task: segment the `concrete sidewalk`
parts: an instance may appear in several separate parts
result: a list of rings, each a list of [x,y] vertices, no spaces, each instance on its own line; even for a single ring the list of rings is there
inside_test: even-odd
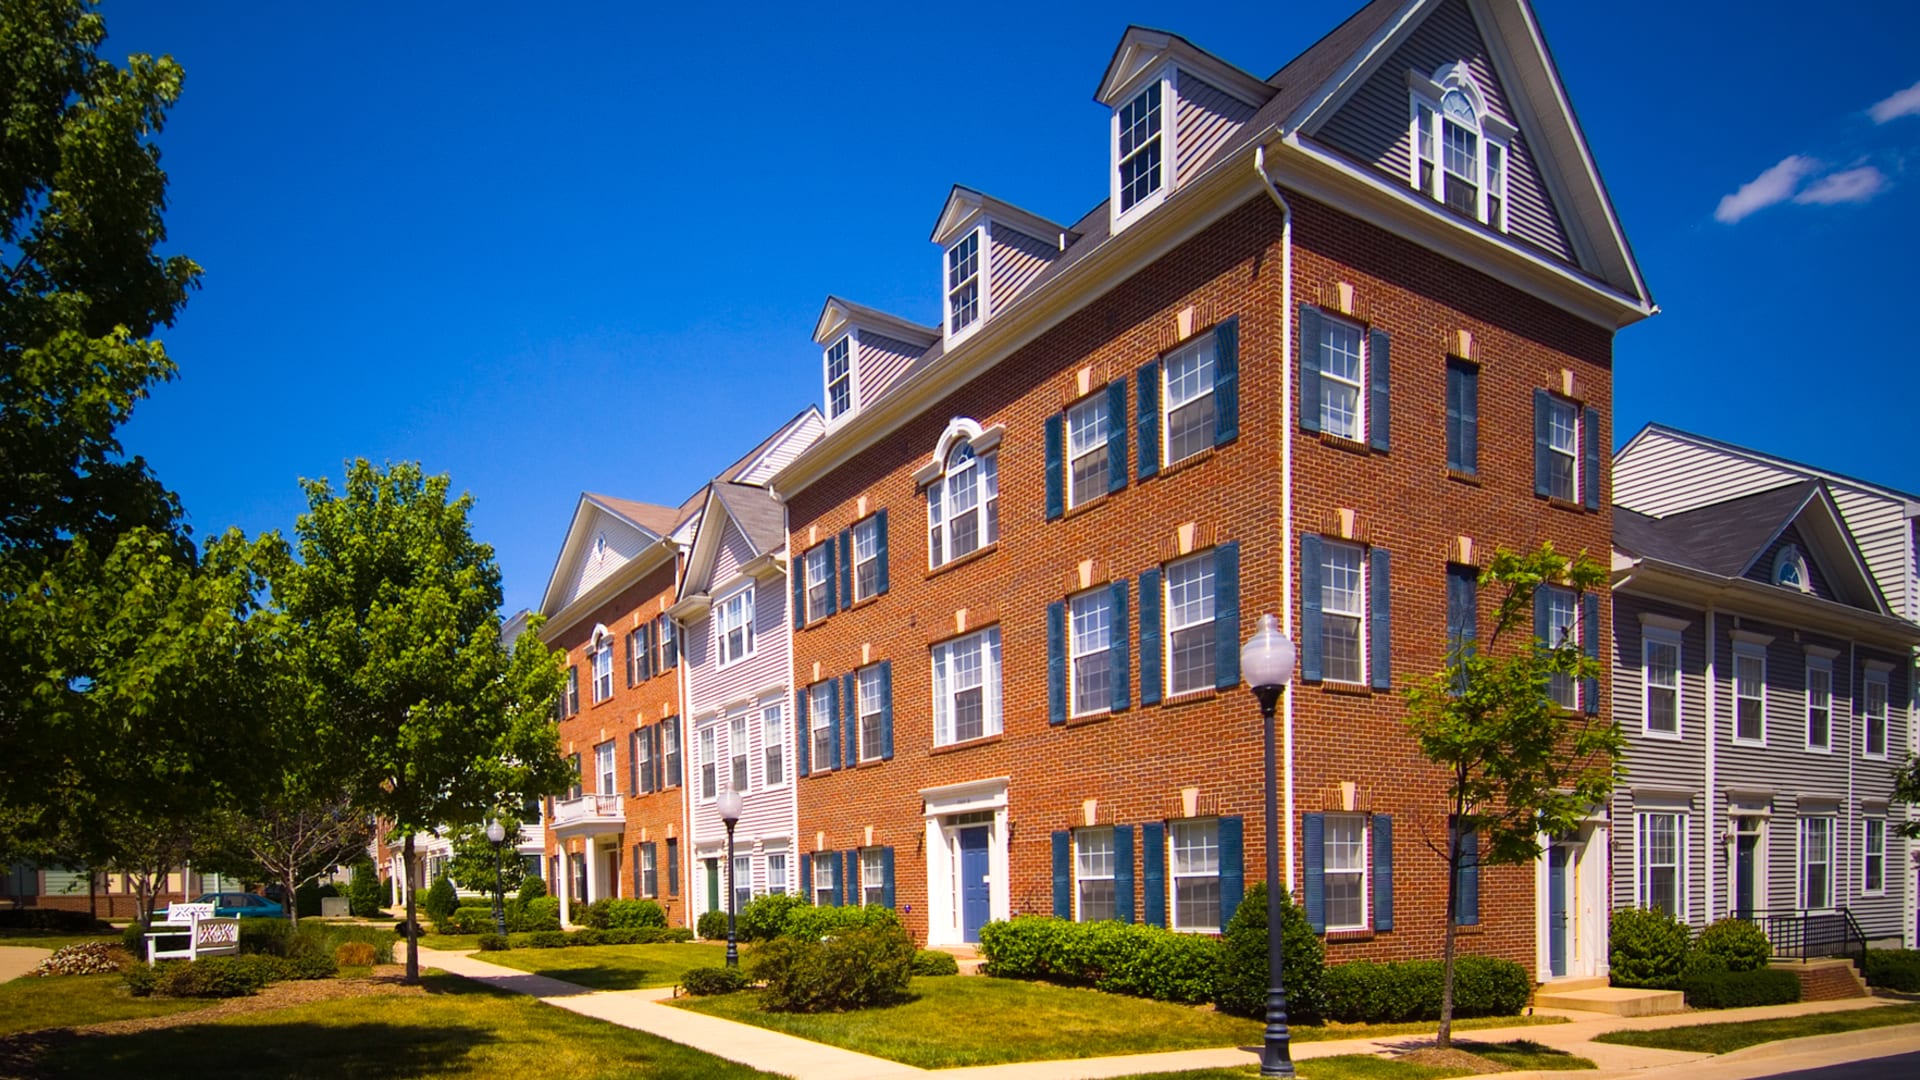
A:
[[[20,946],[0,946],[0,983],[25,975],[53,952],[43,948]]]
[[[804,1080],[896,1080],[903,1077],[937,1075],[954,1080],[1107,1080],[1146,1073],[1241,1067],[1258,1063],[1258,1047],[1238,1047],[933,1070],[924,1069],[666,1005],[671,988],[603,992],[489,963],[474,955],[421,948],[421,963],[503,989],[530,994],[558,1007],[665,1038],[747,1066]],[[1845,1000],[1633,1018],[1542,1010],[1540,1014],[1564,1016],[1566,1024],[1507,1027],[1457,1032],[1457,1041],[1500,1042],[1524,1039],[1593,1060],[1600,1071],[1579,1074],[1597,1080],[1631,1075],[1649,1080],[1744,1080],[1812,1066],[1870,1059],[1920,1049],[1920,1024],[1769,1043],[1720,1056],[1594,1043],[1593,1038],[1610,1031],[1662,1029],[1708,1023],[1740,1023],[1900,1004],[1882,999]],[[1431,1045],[1430,1033],[1401,1036],[1294,1043],[1291,1049],[1296,1062],[1349,1054],[1391,1055]],[[1535,1073],[1505,1073],[1502,1080],[1524,1080]]]

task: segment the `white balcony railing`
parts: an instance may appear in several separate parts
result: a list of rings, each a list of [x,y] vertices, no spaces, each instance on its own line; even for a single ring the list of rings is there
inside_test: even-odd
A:
[[[556,800],[551,825],[558,830],[572,826],[600,824],[619,825],[624,824],[624,809],[620,795],[587,794],[575,799]]]

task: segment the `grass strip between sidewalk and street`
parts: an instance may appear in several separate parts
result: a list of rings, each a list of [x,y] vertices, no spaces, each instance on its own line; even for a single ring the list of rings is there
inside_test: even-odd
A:
[[[1474,1074],[1470,1068],[1419,1063],[1371,1055],[1342,1055],[1295,1062],[1299,1080],[1434,1080]],[[1455,1044],[1457,1049],[1492,1061],[1515,1071],[1553,1071],[1597,1068],[1593,1061],[1524,1040],[1504,1043],[1482,1044],[1462,1041]],[[1260,1075],[1257,1066],[1137,1075],[1124,1080],[1243,1080]]]
[[[553,949],[528,948],[475,954],[475,959],[595,989],[616,991],[676,985],[688,969],[724,964],[724,946],[712,944],[664,943],[651,945],[575,946]]]
[[[1906,1004],[1761,1020],[1709,1023],[1660,1029],[1612,1031],[1595,1037],[1595,1042],[1665,1050],[1720,1054],[1772,1041],[1870,1029],[1905,1024],[1920,1023],[1920,1004]]]

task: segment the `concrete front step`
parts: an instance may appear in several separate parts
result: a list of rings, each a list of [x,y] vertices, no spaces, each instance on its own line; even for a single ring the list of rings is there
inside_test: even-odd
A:
[[[1791,971],[1800,979],[1803,1001],[1837,1000],[1869,997],[1870,993],[1851,961],[1844,958],[1801,961],[1774,961],[1771,966],[1777,969]]]
[[[1639,989],[1604,986],[1593,986],[1581,989],[1561,989],[1558,983],[1540,986],[1534,994],[1534,1007],[1578,1011],[1626,1017],[1652,1016],[1685,1011],[1684,996],[1680,991]]]
[[[960,975],[978,975],[985,962],[975,946],[966,944],[933,946],[932,948],[949,953],[955,957]]]

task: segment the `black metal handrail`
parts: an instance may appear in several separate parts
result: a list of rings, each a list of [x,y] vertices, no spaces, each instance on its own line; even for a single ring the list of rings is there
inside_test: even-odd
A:
[[[1813,911],[1792,909],[1775,911],[1754,911],[1740,916],[1757,925],[1769,939],[1775,958],[1806,960],[1819,958],[1842,957],[1853,961],[1864,972],[1868,942],[1863,929],[1848,908],[1841,907],[1829,910]]]

